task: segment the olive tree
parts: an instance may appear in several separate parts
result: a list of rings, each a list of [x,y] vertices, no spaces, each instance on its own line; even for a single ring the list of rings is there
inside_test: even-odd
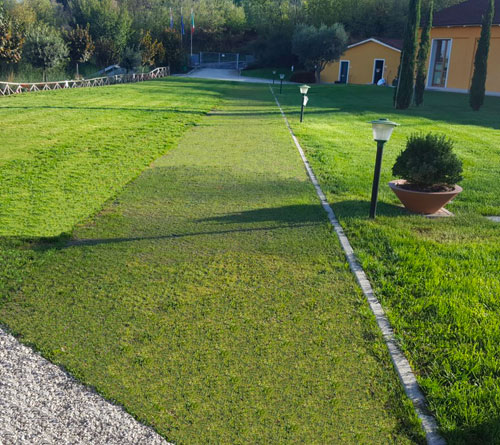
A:
[[[338,60],[347,48],[348,36],[342,24],[337,23],[331,26],[322,25],[319,27],[308,25],[299,25],[294,32],[292,40],[292,51],[304,65],[307,69],[314,70],[317,82],[321,82],[321,73],[328,63]]]
[[[24,48],[24,54],[27,60],[36,68],[42,68],[43,72],[43,80],[46,81],[46,73],[48,69],[58,66],[68,58],[69,51],[64,41],[59,33],[54,29],[44,24],[40,24],[32,28],[27,33]]]

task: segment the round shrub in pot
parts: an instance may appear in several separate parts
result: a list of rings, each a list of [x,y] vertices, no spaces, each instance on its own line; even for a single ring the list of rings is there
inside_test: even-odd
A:
[[[415,134],[409,137],[405,150],[400,153],[393,167],[393,174],[403,179],[392,181],[388,184],[407,209],[413,212],[425,214],[432,214],[437,212],[463,190],[456,184],[462,180],[462,162],[453,151],[453,141],[445,136],[430,133],[426,135]]]

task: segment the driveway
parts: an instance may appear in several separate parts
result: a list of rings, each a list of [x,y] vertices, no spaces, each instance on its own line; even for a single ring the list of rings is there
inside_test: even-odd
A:
[[[272,80],[268,79],[257,78],[241,76],[237,70],[231,69],[198,68],[187,74],[182,77],[200,78],[205,79],[223,80],[252,83],[259,83],[272,84]]]

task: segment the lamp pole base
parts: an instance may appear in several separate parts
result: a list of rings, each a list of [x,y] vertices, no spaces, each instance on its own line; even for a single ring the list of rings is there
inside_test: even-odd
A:
[[[377,141],[377,151],[374,176],[372,187],[372,191],[370,211],[370,218],[375,220],[376,215],[379,186],[383,154],[383,150],[385,142],[383,141]]]

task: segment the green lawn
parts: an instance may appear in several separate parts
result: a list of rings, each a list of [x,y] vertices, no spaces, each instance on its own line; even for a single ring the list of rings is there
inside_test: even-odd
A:
[[[391,108],[392,90],[365,86],[316,86],[311,89],[304,124],[298,123],[300,98],[297,87],[287,86],[280,97],[295,132],[303,145],[325,191],[344,227],[387,312],[402,346],[418,374],[420,383],[449,443],[499,443],[500,431],[500,224],[487,220],[483,215],[500,215],[500,98],[487,98],[485,107],[479,112],[470,111],[467,96],[442,93],[427,93],[424,108],[397,112]],[[456,214],[455,218],[435,220],[409,215],[399,207],[399,203],[386,184],[392,178],[391,169],[397,155],[404,147],[406,137],[412,133],[429,131],[444,133],[456,140],[456,152],[464,162],[464,192],[447,208]],[[376,221],[367,220],[376,148],[372,139],[370,121],[379,117],[387,117],[401,124],[385,148],[378,216]]]
[[[4,217],[12,231],[2,239],[0,320],[22,339],[143,421],[175,443],[308,443],[397,444],[422,443],[422,434],[409,401],[404,396],[369,308],[356,284],[267,86],[222,84],[198,81],[167,80],[136,85],[16,97],[0,102],[7,119],[16,105],[26,128],[22,133],[13,121],[2,135],[18,148],[5,153],[2,170],[17,179],[16,163],[29,165],[23,178],[32,187],[24,195],[11,185],[9,207],[18,211]],[[117,195],[118,190],[152,160],[178,143],[177,147],[156,161]],[[24,199],[45,216],[23,214]],[[71,231],[70,237],[39,238]],[[202,118],[201,114],[209,108],[215,111]]]

